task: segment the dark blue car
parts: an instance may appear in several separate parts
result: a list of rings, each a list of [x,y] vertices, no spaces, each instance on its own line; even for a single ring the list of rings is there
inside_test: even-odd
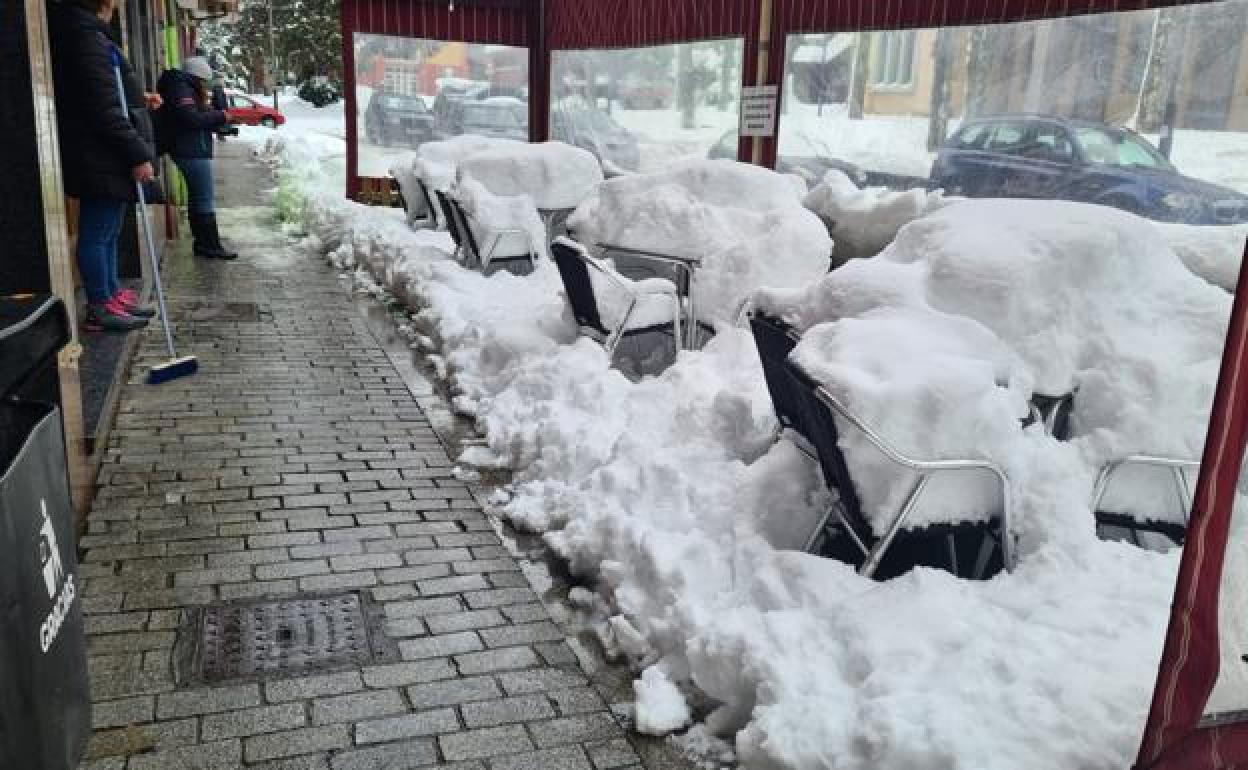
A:
[[[1108,205],[1159,221],[1206,225],[1248,223],[1248,197],[1236,191],[1180,174],[1153,146],[1133,131],[1092,122],[1044,116],[1002,116],[968,121],[941,148],[930,174],[931,187],[970,197],[997,197],[1059,199]]]

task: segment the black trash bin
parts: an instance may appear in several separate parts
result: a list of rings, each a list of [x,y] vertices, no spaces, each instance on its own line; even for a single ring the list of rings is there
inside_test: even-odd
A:
[[[72,770],[77,767],[90,727],[90,705],[72,510],[60,411],[55,394],[55,355],[69,339],[66,311],[60,301],[45,294],[15,298],[0,298],[0,768],[7,770]]]

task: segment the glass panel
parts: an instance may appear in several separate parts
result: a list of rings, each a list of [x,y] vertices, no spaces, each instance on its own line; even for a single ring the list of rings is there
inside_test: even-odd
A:
[[[742,41],[738,38],[629,49],[552,51],[551,137],[590,150],[610,171],[658,170],[680,158],[737,157],[737,130]]]
[[[474,44],[367,34],[354,34],[356,80],[359,176],[386,177],[394,160],[425,142],[467,133],[524,140],[528,140],[528,54],[525,48],[487,44]]]
[[[809,174],[830,168],[859,169],[862,183],[898,188],[930,186],[969,196],[1012,194],[1034,198],[1037,188],[1050,197],[1116,206],[1158,221],[1206,225],[1248,222],[1248,0],[1230,0],[1146,11],[1119,12],[1023,23],[895,31],[790,35],[785,43],[787,56],[779,142],[780,167],[804,167]],[[1026,177],[1052,172],[1018,164],[1019,157],[1047,165],[1057,158],[1069,160],[1069,176],[1037,185]]]

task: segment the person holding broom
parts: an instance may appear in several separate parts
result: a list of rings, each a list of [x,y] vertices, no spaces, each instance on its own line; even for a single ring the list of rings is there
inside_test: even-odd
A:
[[[137,292],[120,286],[116,248],[126,207],[136,200],[135,182],[146,183],[153,181],[155,155],[149,110],[161,106],[160,96],[142,92],[128,63],[122,58],[126,111],[122,109],[112,63],[120,51],[111,38],[109,24],[115,12],[117,0],[63,0],[49,4],[49,21],[62,171],[66,192],[79,200],[79,224],[76,257],[88,301],[84,326],[89,330],[128,331],[142,327],[155,312],[141,306]]]

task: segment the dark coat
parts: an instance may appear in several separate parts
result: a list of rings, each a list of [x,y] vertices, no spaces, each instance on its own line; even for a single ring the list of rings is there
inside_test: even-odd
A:
[[[164,102],[162,109],[167,111],[162,123],[162,130],[170,131],[169,152],[174,158],[211,158],[213,154],[213,130],[227,123],[226,112],[203,105],[194,76],[180,70],[170,69],[161,74],[158,88]]]
[[[110,38],[107,25],[86,9],[68,2],[49,3],[50,37],[63,179],[67,194],[81,198],[96,198],[127,201],[135,199],[132,168],[155,159],[150,119],[140,87],[129,64],[121,57],[124,86],[129,114],[121,108],[111,57],[116,46]]]

